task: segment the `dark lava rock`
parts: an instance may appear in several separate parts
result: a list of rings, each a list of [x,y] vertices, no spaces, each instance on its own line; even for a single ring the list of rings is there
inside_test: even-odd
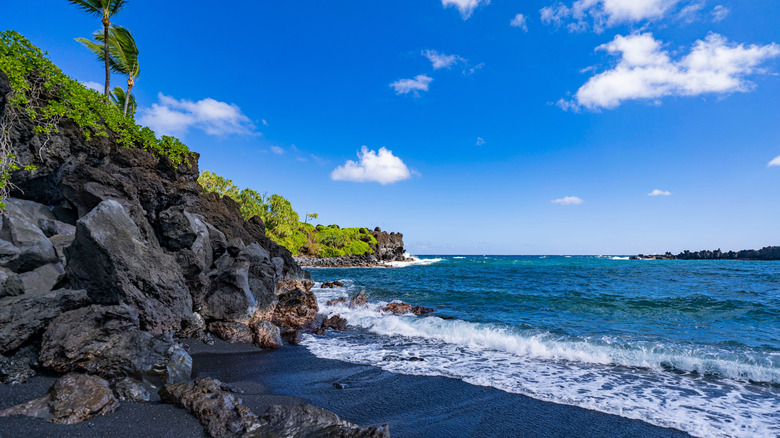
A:
[[[365,306],[368,302],[365,290],[363,290],[354,296],[350,298],[349,307],[354,308]]]
[[[0,241],[6,241],[0,244],[0,264],[18,273],[29,271],[43,265],[59,262],[56,253],[52,244],[35,223],[29,221],[22,215],[10,211],[2,215],[3,223],[0,232]]]
[[[183,319],[190,318],[192,313],[192,301],[180,269],[174,257],[164,253],[143,239],[139,229],[119,202],[112,200],[102,202],[92,211],[78,221],[76,239],[66,252],[69,260],[67,271],[71,283],[77,287],[86,289],[94,301],[103,304],[127,304],[138,311],[142,329],[156,334],[179,330]]]
[[[253,339],[253,334],[251,328],[247,325],[242,323],[230,321],[217,321],[209,324],[208,329],[212,333],[221,339],[231,343],[252,343]]]
[[[266,349],[266,348],[275,349],[282,346],[282,339],[280,335],[280,328],[269,322],[260,322],[253,325],[253,330],[254,334],[253,343],[258,347]]]
[[[113,382],[113,391],[117,398],[121,401],[146,402],[150,401],[151,396],[148,390],[144,387],[142,383],[132,378],[123,378]]]
[[[41,266],[30,271],[12,275],[8,277],[0,293],[0,296],[15,296],[30,293],[51,291],[65,276],[65,271],[61,263],[54,263]]]
[[[276,437],[288,437],[311,438],[320,437],[337,438],[389,438],[389,427],[385,425],[381,426],[361,427],[340,419],[337,415],[332,412],[313,406],[305,404],[298,405],[271,405],[244,436],[245,438]]]
[[[324,328],[330,328],[341,331],[347,331],[346,319],[342,318],[341,316],[337,314],[323,320],[321,327]]]
[[[372,248],[377,257],[381,261],[396,261],[394,260],[404,261],[404,251],[403,234],[394,232],[388,233],[377,227],[372,233],[378,243]]]
[[[323,288],[328,288],[343,287],[344,285],[343,283],[337,280],[329,282],[323,283],[322,283],[320,287]]]
[[[7,384],[20,384],[25,382],[30,378],[34,376],[35,372],[32,368],[27,358],[15,355],[11,357],[0,355],[0,383]]]
[[[53,291],[27,294],[15,297],[8,297],[0,299],[0,353],[6,353],[22,346],[30,337],[44,329],[49,322],[64,312],[86,306],[90,303],[87,292],[83,290],[75,290],[61,289]]]
[[[278,303],[274,311],[272,318],[272,322],[279,327],[284,328],[303,328],[310,327],[313,323],[317,313],[318,307],[316,297],[310,290],[295,288],[295,289],[282,293],[278,295]]]
[[[302,340],[302,334],[300,330],[289,328],[281,330],[280,335],[283,341],[289,344],[294,345],[298,345]]]
[[[420,306],[412,306],[411,304],[400,302],[394,302],[382,307],[380,310],[392,313],[398,315],[410,313],[414,314],[418,316],[423,316],[430,313],[434,312],[434,309]]]
[[[330,300],[326,302],[326,305],[329,306],[333,306],[339,304],[343,304],[347,302],[347,298],[345,297],[341,297],[341,298]]]
[[[257,418],[250,409],[243,405],[241,400],[224,389],[222,383],[216,379],[206,378],[198,378],[194,382],[165,385],[159,392],[162,402],[176,405],[187,410],[195,416],[203,425],[208,434],[213,437],[235,437],[242,436],[253,425]]]
[[[64,313],[50,322],[43,336],[40,358],[42,366],[58,372],[81,371],[100,375],[107,378],[116,378],[128,376],[142,378],[155,384],[181,382],[189,379],[192,368],[192,360],[188,353],[168,336],[141,331],[138,314],[134,309],[124,305],[109,306],[94,305]]]
[[[55,382],[44,397],[0,411],[0,417],[16,415],[21,415],[45,419],[51,422],[63,424],[75,424],[98,415],[104,415],[115,411],[120,405],[111,390],[107,381],[98,377],[81,374],[67,374]]]

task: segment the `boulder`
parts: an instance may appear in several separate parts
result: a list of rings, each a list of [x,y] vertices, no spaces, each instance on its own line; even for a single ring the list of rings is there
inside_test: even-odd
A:
[[[6,204],[6,211],[10,214],[23,217],[30,223],[39,225],[41,221],[52,220],[56,220],[56,217],[50,208],[45,205],[32,201],[9,197],[4,201]]]
[[[87,290],[94,301],[103,304],[126,304],[138,310],[142,330],[154,333],[164,333],[178,330],[183,319],[190,318],[192,313],[192,300],[178,264],[173,256],[166,254],[142,238],[140,231],[121,204],[113,200],[102,201],[94,210],[78,221],[76,239],[66,251],[68,258],[67,272],[72,285]]]
[[[255,242],[241,249],[237,241],[228,246],[227,252],[214,264],[219,268],[209,275],[210,285],[209,290],[201,305],[200,312],[205,318],[215,320],[240,322],[246,324],[256,321],[270,320],[277,301],[275,293],[275,281],[277,277],[276,269],[271,262],[268,252]],[[229,254],[237,251],[234,259]]]
[[[76,226],[68,224],[55,219],[39,219],[38,222],[39,227],[42,231],[47,237],[51,237],[55,235],[74,235],[76,231]]]
[[[22,216],[11,211],[3,215],[3,225],[0,231],[0,240],[6,241],[0,245],[0,261],[2,265],[18,273],[29,271],[43,265],[59,262],[52,244],[36,224],[29,221]],[[9,243],[17,249],[10,249]]]
[[[283,341],[289,344],[293,345],[297,345],[301,342],[303,337],[301,332],[302,331],[290,328],[285,329],[280,331],[280,335]]]
[[[253,343],[260,348],[269,349],[275,349],[281,347],[282,343],[282,339],[280,335],[280,328],[269,322],[259,322],[253,326]]]
[[[271,405],[249,429],[243,438],[281,437],[313,438],[317,437],[348,438],[389,438],[389,427],[385,425],[381,426],[361,427],[340,419],[335,413],[307,404],[297,405]]]
[[[398,315],[410,313],[414,314],[418,316],[423,316],[430,313],[434,312],[434,309],[420,306],[413,306],[410,304],[402,302],[394,302],[383,306],[380,310]]]
[[[341,331],[347,331],[347,321],[338,314],[337,314],[323,320],[321,327],[323,328],[329,328]]]
[[[349,307],[351,308],[364,307],[368,302],[365,290],[361,290],[358,294],[350,298]]]
[[[55,382],[44,397],[0,411],[0,417],[19,415],[41,418],[51,422],[62,424],[75,424],[98,415],[105,415],[115,411],[119,407],[119,403],[113,394],[107,381],[98,377],[81,374],[67,374]]]
[[[82,290],[59,289],[54,291],[32,293],[14,297],[8,297],[0,299],[0,353],[6,353],[18,348],[27,342],[29,338],[43,330],[49,322],[64,312],[80,308],[90,304],[90,300],[86,291]]]
[[[311,291],[296,288],[278,295],[278,303],[273,313],[272,322],[279,327],[284,328],[304,328],[312,326],[316,316],[318,308],[316,297]]]
[[[32,346],[28,346],[19,350],[17,353],[10,357],[0,355],[0,383],[5,384],[20,384],[25,382],[36,374],[33,367],[37,362],[35,354],[36,350]]]
[[[341,298],[330,300],[329,299],[326,303],[327,306],[332,306],[340,304],[344,304],[347,302],[347,298],[345,297],[341,297]]]
[[[166,335],[157,335],[139,330],[140,325],[138,311],[126,305],[105,306],[94,305],[64,313],[50,322],[43,336],[40,356],[41,366],[59,372],[80,371],[99,375],[108,378],[116,378],[128,376],[142,379],[153,384],[170,383],[188,380],[192,369],[192,359],[182,346]]]
[[[323,288],[327,288],[344,287],[343,283],[337,280],[334,281],[322,283],[320,287]]]
[[[145,388],[141,382],[131,378],[125,377],[112,382],[113,391],[116,397],[121,401],[146,402],[150,401],[151,397],[149,391]]]
[[[221,321],[217,321],[209,324],[208,329],[212,333],[221,339],[231,343],[244,343],[251,344],[253,341],[253,333],[251,328],[247,325],[239,322]]]
[[[173,404],[187,410],[197,418],[211,437],[235,437],[242,436],[257,419],[250,409],[243,405],[241,400],[226,390],[223,384],[219,380],[208,378],[199,378],[191,383],[167,384],[158,392],[163,403]]]
[[[26,272],[9,276],[5,284],[0,290],[0,297],[4,296],[15,296],[30,293],[51,291],[65,276],[65,271],[61,263],[54,263],[41,266],[31,271]]]

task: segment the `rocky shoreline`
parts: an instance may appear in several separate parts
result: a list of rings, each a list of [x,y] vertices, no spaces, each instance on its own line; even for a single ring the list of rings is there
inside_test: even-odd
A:
[[[377,239],[377,244],[371,246],[370,253],[358,255],[349,255],[334,257],[293,256],[294,260],[298,265],[306,267],[327,267],[332,268],[355,267],[388,267],[387,262],[406,261],[412,260],[405,256],[405,250],[403,240],[403,234],[394,232],[389,233],[377,227],[370,233]]]
[[[256,217],[244,221],[238,205],[230,198],[204,193],[198,182],[198,155],[192,153],[184,163],[174,164],[169,158],[122,145],[117,132],[95,137],[66,117],[58,121],[55,131],[40,135],[33,120],[18,111],[12,120],[6,117],[6,94],[11,91],[7,75],[0,71],[0,116],[11,148],[21,168],[34,165],[35,171],[19,170],[11,173],[12,197],[6,199],[0,229],[0,383],[21,384],[37,375],[57,377],[46,395],[2,410],[0,417],[24,415],[62,424],[72,424],[115,412],[127,399],[142,401],[159,392],[162,401],[186,408],[198,418],[211,436],[263,436],[288,434],[288,427],[299,427],[311,434],[332,432],[331,436],[389,436],[385,428],[362,429],[342,422],[328,412],[330,422],[311,421],[311,409],[281,408],[258,416],[245,408],[220,383],[213,380],[192,380],[192,358],[181,340],[193,338],[210,345],[215,337],[231,343],[246,343],[262,349],[276,349],[286,341],[296,343],[302,330],[313,330],[318,309],[309,274],[296,263],[289,251],[267,238],[263,221]],[[39,106],[58,96],[52,93],[40,96]]]
[[[756,250],[747,250],[723,252],[719,249],[713,251],[709,250],[697,251],[693,252],[686,250],[676,255],[669,252],[664,254],[648,255],[640,254],[636,256],[631,256],[630,260],[744,260],[748,261],[750,260],[773,261],[780,260],[780,246],[769,246]]]

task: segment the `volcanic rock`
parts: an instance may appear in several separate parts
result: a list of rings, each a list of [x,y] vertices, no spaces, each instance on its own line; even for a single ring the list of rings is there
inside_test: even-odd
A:
[[[186,409],[196,417],[203,425],[207,433],[213,437],[236,437],[241,436],[247,431],[257,418],[250,409],[243,405],[241,400],[224,389],[222,383],[216,379],[206,378],[199,378],[190,383],[169,384],[160,389],[159,394],[163,403],[173,404]]]
[[[191,317],[192,301],[180,269],[173,256],[167,255],[143,239],[139,229],[119,202],[112,200],[102,202],[92,211],[78,221],[76,239],[66,252],[69,261],[67,271],[71,284],[87,290],[94,301],[103,304],[126,304],[138,310],[142,330],[158,333],[162,333],[179,330],[183,319]]]
[[[107,381],[98,377],[81,374],[67,374],[55,382],[44,397],[0,411],[0,417],[15,415],[21,415],[45,419],[51,422],[63,424],[75,424],[98,415],[104,415],[115,411],[120,405],[111,390]]]
[[[389,438],[389,427],[385,425],[381,426],[361,427],[341,419],[334,413],[311,405],[302,404],[298,405],[272,405],[258,419],[244,436],[246,438],[275,437],[288,437],[311,438],[319,437],[346,438]]]
[[[148,390],[144,387],[142,383],[132,378],[125,377],[121,379],[117,380],[112,383],[113,391],[117,398],[121,401],[146,402],[150,401],[151,396]]]
[[[65,276],[65,271],[61,263],[54,263],[41,266],[30,271],[19,274],[15,274],[8,277],[0,292],[0,296],[13,296],[37,292],[47,292],[52,290]]]
[[[43,336],[40,358],[42,366],[58,372],[80,371],[100,375],[107,378],[115,378],[128,376],[140,378],[156,383],[172,383],[188,380],[192,369],[192,359],[182,347],[166,335],[155,335],[139,330],[140,324],[137,311],[126,305],[105,306],[94,305],[64,313],[50,322]]]
[[[0,353],[6,353],[22,346],[30,337],[44,329],[49,322],[64,312],[86,306],[90,303],[87,292],[83,290],[75,290],[61,289],[55,291],[31,293],[15,297],[8,297],[0,299]]]

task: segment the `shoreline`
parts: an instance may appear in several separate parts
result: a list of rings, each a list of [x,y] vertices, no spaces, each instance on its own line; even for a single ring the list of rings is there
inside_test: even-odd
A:
[[[245,392],[238,395],[253,412],[260,415],[271,404],[291,404],[308,403],[334,412],[343,419],[363,426],[389,424],[392,437],[452,436],[578,436],[582,438],[624,436],[653,437],[684,437],[689,435],[681,431],[659,427],[640,421],[571,406],[542,401],[488,387],[475,386],[452,378],[395,374],[374,367],[318,358],[302,346],[284,346],[276,351],[262,350],[247,344],[232,344],[217,340],[212,347],[195,340],[187,340],[193,360],[193,377],[213,377]],[[21,436],[91,437],[96,436],[155,436],[206,437],[202,424],[184,409],[164,404],[153,393],[153,401],[146,403],[123,402],[115,413],[68,426],[25,417],[0,418],[0,437]],[[43,395],[55,378],[38,376],[23,385],[0,385],[0,410]]]

